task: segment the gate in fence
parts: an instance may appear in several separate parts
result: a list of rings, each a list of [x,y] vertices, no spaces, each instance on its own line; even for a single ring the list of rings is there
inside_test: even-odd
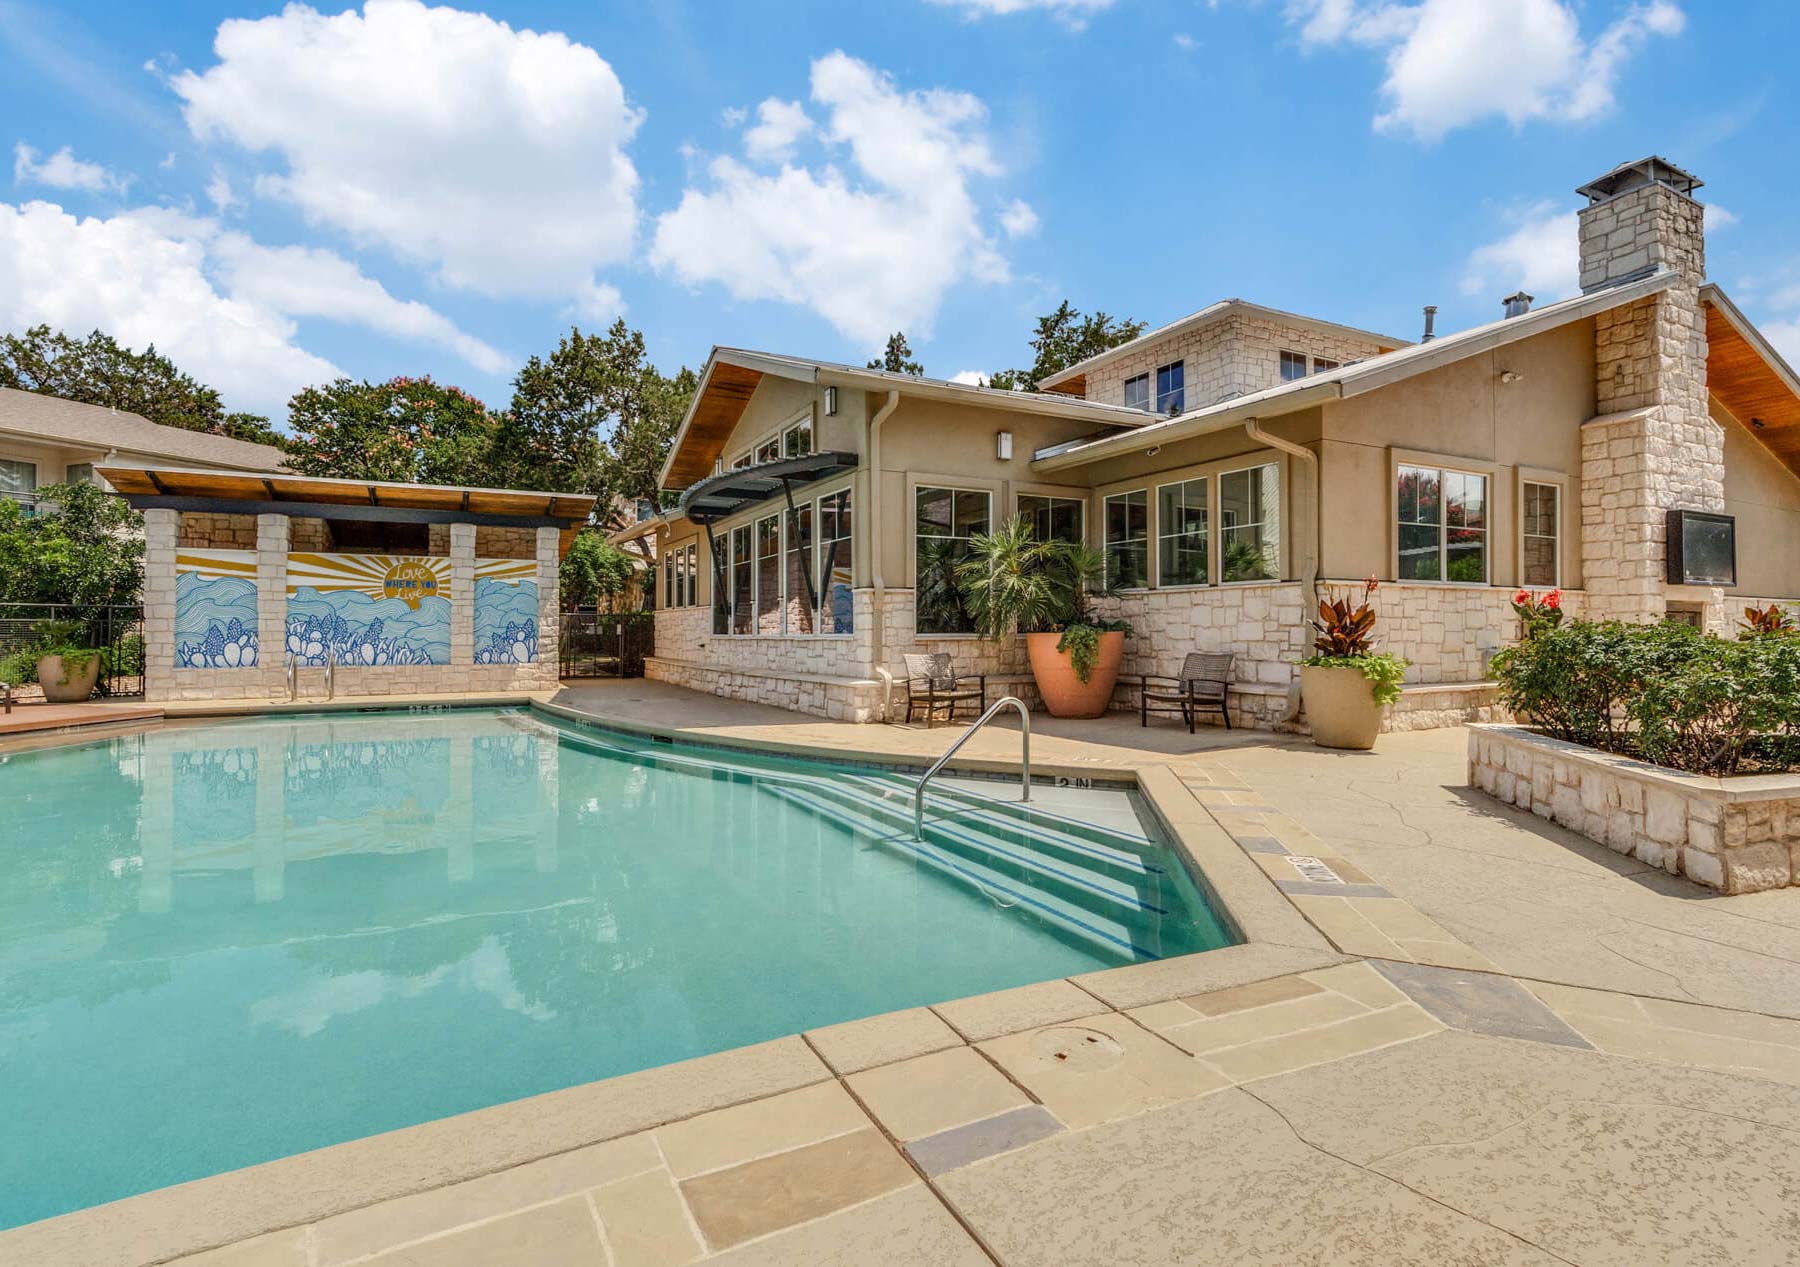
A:
[[[654,654],[654,616],[648,612],[625,613],[566,613],[562,614],[559,644],[560,676],[565,678],[642,677],[644,657]]]

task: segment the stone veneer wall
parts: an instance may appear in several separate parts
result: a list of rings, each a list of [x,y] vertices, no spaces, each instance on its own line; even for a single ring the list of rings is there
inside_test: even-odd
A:
[[[1585,292],[1661,267],[1677,274],[1669,289],[1596,316],[1597,417],[1584,426],[1582,441],[1583,574],[1593,616],[1639,621],[1661,619],[1671,599],[1696,602],[1707,610],[1709,627],[1723,618],[1723,590],[1672,588],[1666,584],[1666,511],[1679,508],[1718,512],[1724,508],[1724,440],[1722,427],[1710,417],[1707,387],[1707,335],[1698,289],[1705,276],[1703,206],[1662,184],[1648,184],[1580,211],[1580,282]]]
[[[1188,409],[1280,385],[1279,352],[1289,350],[1346,362],[1379,355],[1379,343],[1245,314],[1228,316],[1180,334],[1146,343],[1086,372],[1086,399],[1115,404],[1123,403],[1123,381],[1179,359],[1184,363],[1184,397]]]
[[[1760,776],[1720,779],[1682,774],[1554,739],[1517,727],[1497,726],[1472,729],[1469,738],[1469,783],[1501,801],[1551,820],[1619,852],[1731,895],[1800,884],[1800,775]]]
[[[144,586],[147,700],[286,699],[285,667],[286,565],[288,552],[322,549],[324,521],[314,518],[198,514],[151,509],[145,512],[146,557]],[[452,661],[449,665],[338,667],[334,683],[337,696],[437,694],[550,690],[557,686],[559,663],[559,534],[556,528],[504,530],[533,535],[537,566],[539,655],[535,665],[473,665],[473,585],[478,533],[473,525],[453,524],[443,536],[452,564]],[[176,546],[239,548],[246,519],[254,525],[258,567],[259,645],[266,650],[257,668],[248,670],[177,670],[173,667]],[[323,698],[324,669],[302,669],[300,675],[300,698]]]

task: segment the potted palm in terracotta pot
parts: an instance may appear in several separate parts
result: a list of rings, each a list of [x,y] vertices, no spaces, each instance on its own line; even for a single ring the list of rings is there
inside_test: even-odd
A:
[[[1108,593],[1103,555],[1084,542],[1037,539],[1029,519],[1017,515],[990,533],[973,536],[968,556],[956,568],[956,582],[980,635],[996,641],[1020,632],[1025,638],[1034,680],[1046,708],[1053,716],[1074,718],[1099,717],[1109,707],[1130,625],[1094,617],[1090,598]]]
[[[1331,591],[1329,597],[1320,601],[1318,617],[1310,623],[1315,632],[1314,653],[1301,663],[1301,689],[1303,704],[1315,744],[1329,748],[1367,750],[1375,745],[1385,707],[1399,698],[1407,660],[1373,649],[1376,614],[1370,602],[1378,584],[1372,576],[1367,581],[1360,601],[1353,601],[1348,592]]]

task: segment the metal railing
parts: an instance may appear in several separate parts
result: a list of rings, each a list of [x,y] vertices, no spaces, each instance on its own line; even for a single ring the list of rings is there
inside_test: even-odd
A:
[[[78,640],[108,653],[102,660],[97,692],[106,697],[137,696],[143,693],[143,610],[140,604],[95,605],[52,603],[0,603],[0,656],[35,645],[45,625],[67,622],[82,626]]]
[[[644,658],[655,654],[655,629],[652,614],[641,612],[622,613],[563,613],[560,618],[559,643],[559,676],[567,678],[601,677],[642,677]]]
[[[1030,764],[1030,726],[1028,709],[1021,700],[1013,696],[1005,696],[991,706],[929,767],[916,786],[913,805],[914,835],[917,840],[923,840],[924,799],[928,783],[969,739],[1003,709],[1010,706],[1016,709],[1021,719],[1022,736],[1021,802],[1030,800],[1031,769]]]

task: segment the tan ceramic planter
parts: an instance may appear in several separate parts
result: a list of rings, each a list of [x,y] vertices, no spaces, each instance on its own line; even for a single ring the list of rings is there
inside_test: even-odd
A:
[[[1056,633],[1035,633],[1026,635],[1029,658],[1036,685],[1046,708],[1054,717],[1091,718],[1102,716],[1109,707],[1122,658],[1124,633],[1117,631],[1100,634],[1097,660],[1086,683],[1079,681],[1068,653],[1056,651],[1060,636]]]
[[[1301,666],[1301,685],[1305,713],[1315,744],[1334,749],[1368,750],[1372,748],[1380,731],[1382,708],[1373,698],[1373,686],[1358,667]]]
[[[38,681],[46,701],[53,703],[83,703],[92,696],[96,688],[100,666],[98,655],[89,658],[81,670],[68,670],[66,681],[63,657],[55,655],[41,657],[37,664]]]

